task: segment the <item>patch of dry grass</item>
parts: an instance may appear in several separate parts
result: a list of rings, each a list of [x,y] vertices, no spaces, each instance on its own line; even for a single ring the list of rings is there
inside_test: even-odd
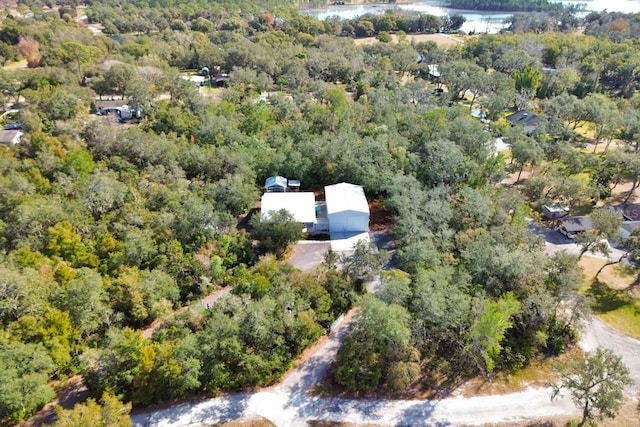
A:
[[[599,274],[597,282],[594,278],[598,269],[604,265],[606,261],[602,259],[584,256],[579,262],[585,273],[585,278],[581,291],[586,293],[593,298],[592,308],[599,318],[617,331],[635,338],[640,339],[640,296],[630,290],[630,286],[636,279],[638,272],[634,267],[618,264],[608,266]]]
[[[615,264],[604,268],[598,277],[599,281],[611,289],[616,290],[622,290],[627,288],[632,284],[636,277],[637,271],[632,267],[621,264]],[[586,291],[590,286],[597,272],[607,261],[603,259],[589,256],[585,256],[579,261],[579,265],[583,268],[585,279],[580,291]]]
[[[460,394],[465,397],[469,397],[485,395],[504,394],[522,391],[530,387],[544,387],[556,378],[553,369],[553,364],[574,358],[581,354],[581,350],[576,347],[557,357],[550,358],[534,361],[528,366],[514,373],[502,372],[496,374],[489,377],[476,377],[466,382],[459,390]]]

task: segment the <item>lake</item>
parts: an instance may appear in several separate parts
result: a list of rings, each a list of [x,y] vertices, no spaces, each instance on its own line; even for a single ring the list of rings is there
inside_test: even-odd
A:
[[[488,12],[450,9],[442,6],[442,2],[438,0],[425,0],[407,4],[378,4],[331,6],[318,9],[305,9],[301,12],[323,20],[331,16],[338,16],[344,19],[351,19],[367,13],[380,14],[389,9],[416,11],[437,16],[459,13],[465,17],[466,21],[461,30],[465,32],[484,32],[495,33],[504,27],[504,21],[511,16],[514,12]],[[599,11],[603,10],[625,12],[625,13],[640,12],[640,0],[602,0],[580,1],[561,0],[557,2],[565,4],[585,3],[587,11]]]

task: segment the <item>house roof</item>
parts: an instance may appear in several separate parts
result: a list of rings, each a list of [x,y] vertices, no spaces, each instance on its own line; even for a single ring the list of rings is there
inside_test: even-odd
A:
[[[593,223],[591,218],[586,216],[572,216],[570,217],[565,217],[561,219],[562,224],[564,229],[568,232],[580,232],[584,231],[589,230],[593,227]]]
[[[630,234],[636,229],[640,228],[640,221],[626,221],[625,223],[624,221],[620,227],[625,230]]]
[[[626,221],[640,221],[640,203],[634,203],[632,204],[624,204],[612,206],[610,208],[621,213],[623,217]]]
[[[275,175],[266,179],[265,184],[265,188],[268,188],[274,186],[279,186],[285,188],[287,187],[287,179],[284,177],[276,175]]]
[[[487,115],[479,109],[474,109],[470,111],[470,115],[475,118],[480,119],[486,119]]]
[[[367,200],[362,186],[346,183],[340,183],[335,185],[325,186],[325,197],[327,208],[327,213],[332,214],[345,211],[359,212],[369,214],[369,209]]]
[[[20,137],[23,133],[19,130],[0,130],[0,143],[5,144],[10,144],[19,142],[15,139]]]
[[[568,206],[560,204],[551,204],[547,205],[544,205],[543,208],[548,211],[551,212],[556,213],[560,213],[564,212],[568,213],[570,210]]]
[[[316,223],[315,202],[315,197],[313,192],[279,192],[277,193],[264,193],[261,200],[261,211],[262,215],[266,215],[270,212],[275,212],[284,209],[291,213],[296,221],[303,223]]]
[[[506,117],[506,120],[513,125],[534,126],[540,122],[540,117],[532,113],[525,110],[517,111],[517,112]]]

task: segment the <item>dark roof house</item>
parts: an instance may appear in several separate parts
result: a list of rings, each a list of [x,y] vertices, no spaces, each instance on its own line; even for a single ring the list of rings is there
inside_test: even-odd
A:
[[[631,204],[624,204],[612,206],[611,207],[613,210],[621,213],[625,221],[640,221],[640,203],[633,203]]]
[[[506,120],[513,126],[519,125],[524,126],[525,132],[530,133],[536,130],[538,124],[541,120],[541,118],[535,114],[532,113],[525,110],[517,111],[517,112],[506,117]]]
[[[566,217],[561,219],[563,229],[570,233],[574,233],[581,232],[589,230],[593,228],[593,223],[591,218],[586,216],[574,216],[570,217]]]

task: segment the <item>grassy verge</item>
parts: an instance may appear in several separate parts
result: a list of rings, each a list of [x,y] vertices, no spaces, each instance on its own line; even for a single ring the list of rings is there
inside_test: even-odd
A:
[[[620,332],[640,340],[640,290],[634,290],[629,287],[634,281],[638,273],[637,269],[624,265],[612,265],[605,268],[596,280],[595,275],[599,268],[604,264],[606,260],[584,256],[580,263],[585,273],[585,279],[582,290],[593,299],[592,308],[595,314],[610,326]]]
[[[467,382],[461,390],[463,397],[470,397],[484,395],[504,394],[522,391],[530,387],[544,387],[556,379],[553,369],[554,364],[575,358],[581,354],[581,350],[576,347],[557,357],[533,361],[530,365],[514,373],[502,372],[495,374],[491,378],[477,377]]]

